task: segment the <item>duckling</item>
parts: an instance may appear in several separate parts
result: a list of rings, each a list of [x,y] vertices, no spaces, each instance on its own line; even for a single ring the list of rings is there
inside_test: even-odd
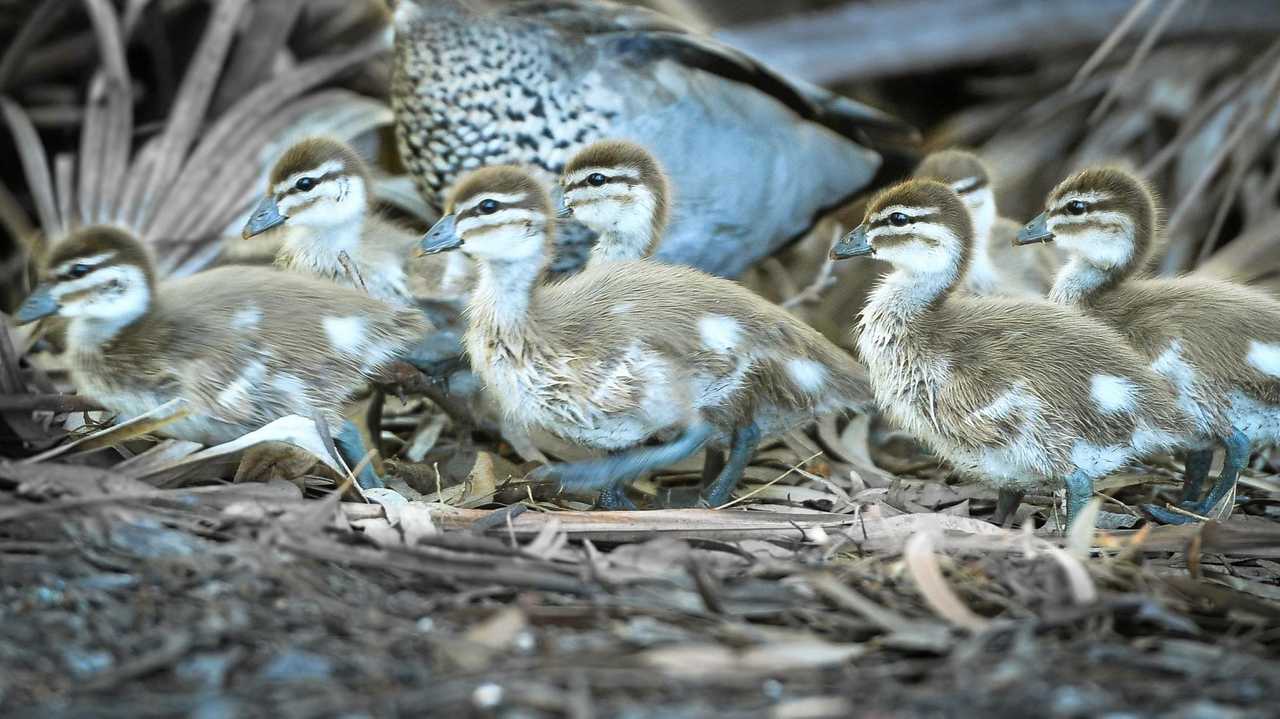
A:
[[[353,468],[366,453],[355,425],[341,419],[343,405],[421,336],[426,327],[418,311],[394,308],[355,291],[320,280],[258,267],[225,267],[158,284],[150,258],[139,241],[121,229],[95,225],[76,231],[51,251],[46,280],[35,289],[15,315],[23,323],[51,315],[66,318],[70,372],[77,389],[126,420],[178,397],[188,401],[191,414],[158,430],[166,436],[209,444],[228,442],[285,415],[321,416],[331,424],[337,445]],[[377,475],[367,468],[358,479],[365,488],[381,485]]]
[[[646,260],[602,262],[556,284],[541,281],[552,256],[554,220],[548,193],[531,174],[519,168],[500,166],[478,170],[459,183],[447,201],[447,213],[421,241],[424,253],[460,248],[478,262],[478,282],[468,308],[469,325],[464,343],[473,365],[515,424],[540,426],[577,444],[618,453],[606,458],[544,468],[539,476],[556,477],[570,490],[601,490],[602,507],[628,506],[622,486],[637,476],[689,456],[705,444],[729,449],[729,461],[703,494],[708,505],[721,505],[731,494],[762,437],[792,428],[821,414],[865,406],[871,397],[863,370],[850,357],[792,315],[738,285],[687,267]],[[666,440],[657,447],[640,446],[652,437]]]
[[[559,176],[570,157],[592,142],[609,137],[626,137],[643,144],[661,159],[681,196],[659,253],[663,260],[688,264],[721,276],[734,277],[790,240],[805,235],[822,213],[884,178],[903,176],[916,161],[916,131],[882,112],[779,73],[743,53],[657,12],[604,0],[481,2],[474,0],[396,0],[394,11],[395,44],[391,94],[400,154],[426,200],[441,208],[451,187],[469,170],[487,165],[516,164],[532,168],[543,179]],[[582,263],[592,235],[571,221],[560,228],[554,271],[572,271]]]
[[[1181,412],[1171,389],[1112,327],[1078,312],[1035,298],[976,297],[956,294],[974,250],[973,224],[963,200],[948,186],[935,181],[912,180],[881,192],[869,202],[864,221],[831,249],[833,260],[869,255],[888,262],[895,268],[874,291],[860,318],[858,344],[878,401],[893,421],[926,442],[961,472],[1000,489],[1000,513],[1014,509],[1023,493],[1031,488],[1066,486],[1069,523],[1089,500],[1095,480],[1148,453],[1177,446],[1191,433],[1190,420]]]
[[[609,261],[637,260],[652,256],[667,224],[669,211],[669,183],[665,172],[649,152],[637,144],[622,140],[605,140],[590,145],[576,155],[567,163],[561,178],[562,202],[561,217],[574,217],[598,236],[588,259],[588,267]]]
[[[1212,448],[1202,448],[1188,456],[1183,505],[1195,514],[1206,514],[1233,489],[1253,445],[1280,442],[1280,302],[1263,292],[1231,282],[1193,276],[1174,278],[1142,278],[1142,270],[1155,249],[1159,214],[1155,193],[1142,179],[1121,168],[1105,167],[1084,170],[1066,179],[1049,194],[1045,210],[1019,233],[1019,243],[1054,242],[1072,257],[1058,277],[1050,293],[1051,301],[1080,309],[1118,329],[1147,361],[1176,388],[1178,401],[1195,420],[1199,434],[1225,444],[1227,461],[1206,497],[1197,502],[1212,459]],[[1185,515],[1148,507],[1160,521],[1182,523],[1191,520]]]
[[[1022,224],[998,215],[994,191],[994,176],[985,162],[975,153],[957,149],[949,149],[929,154],[914,171],[914,178],[935,180],[947,184],[961,197],[969,211],[974,227],[974,248],[968,272],[965,277],[964,289],[975,295],[1023,295],[1043,297],[1049,290],[1061,261],[1051,248],[1042,248],[1037,252],[1017,251],[1012,243]]]
[[[419,236],[374,212],[370,206],[369,194],[372,183],[367,167],[355,150],[341,140],[325,137],[309,137],[284,151],[270,173],[267,193],[251,215],[241,234],[246,239],[258,237],[279,227],[293,230],[279,235],[280,247],[274,260],[278,268],[319,276],[367,292],[371,297],[402,307],[413,306],[424,292],[458,297],[464,294],[467,271],[466,263],[456,256],[450,261],[414,260],[412,249]],[[413,277],[427,285],[420,289],[413,286]]]

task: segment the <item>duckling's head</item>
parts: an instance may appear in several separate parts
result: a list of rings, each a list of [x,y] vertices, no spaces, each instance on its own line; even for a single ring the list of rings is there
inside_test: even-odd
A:
[[[35,289],[15,314],[21,324],[54,315],[70,318],[89,318],[127,325],[147,310],[154,282],[152,264],[142,244],[123,229],[105,226],[92,226],[78,230],[54,247],[48,258],[44,281]]]
[[[879,192],[868,204],[863,222],[835,245],[830,254],[834,260],[873,255],[892,264],[899,270],[914,273],[946,276],[954,281],[966,272],[973,234],[972,223],[966,207],[956,192],[947,185],[934,180],[910,180]]]
[[[544,186],[526,170],[512,166],[494,166],[480,169],[465,176],[455,184],[446,202],[445,215],[433,226],[419,243],[419,252],[429,254],[461,248],[467,255],[492,262],[544,260],[548,258],[553,232],[553,216],[551,200]]]
[[[645,148],[628,141],[608,140],[592,144],[574,156],[566,166],[561,179],[565,212],[601,236],[599,248],[603,254],[623,259],[634,259],[651,254],[667,223],[669,188],[667,177],[657,161]]]
[[[1113,274],[1124,274],[1140,267],[1154,248],[1158,216],[1155,194],[1146,182],[1128,170],[1115,167],[1100,167],[1081,171],[1063,181],[1048,196],[1045,210],[1019,232],[1015,242],[1021,244],[1052,241],[1090,265]]]
[[[996,220],[997,211],[993,188],[992,174],[984,161],[975,153],[957,149],[949,149],[929,154],[914,171],[914,178],[934,180],[949,185],[960,197],[968,209],[973,220],[976,239],[986,240]]]
[[[325,231],[347,227],[359,227],[364,218],[368,203],[369,176],[365,164],[351,147],[337,139],[318,137],[304,140],[287,149],[271,170],[267,192],[251,216],[242,233],[244,238],[248,239],[287,222],[290,226]]]

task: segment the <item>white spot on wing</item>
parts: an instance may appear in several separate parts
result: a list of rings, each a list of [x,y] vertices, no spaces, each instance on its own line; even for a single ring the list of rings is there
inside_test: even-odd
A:
[[[1274,377],[1280,377],[1280,345],[1269,343],[1263,343],[1255,340],[1250,342],[1249,351],[1247,357],[1248,362],[1262,373]]]
[[[819,363],[811,359],[799,358],[793,358],[787,362],[786,369],[788,374],[798,387],[807,392],[816,392],[822,388],[826,375],[826,369]]]
[[[348,317],[324,317],[323,326],[332,347],[337,351],[348,354],[357,354],[361,349],[365,340],[365,319],[357,316]]]
[[[741,329],[739,323],[732,318],[720,315],[709,315],[699,320],[698,326],[703,344],[713,351],[722,352],[728,352],[735,348],[738,343]]]
[[[1091,394],[1094,401],[1103,413],[1112,414],[1131,410],[1135,407],[1136,387],[1131,381],[1119,376],[1103,374],[1096,374],[1091,377]]]
[[[260,309],[254,305],[250,305],[235,312],[230,323],[231,328],[237,330],[251,330],[257,327],[262,317],[262,313]]]
[[[1083,440],[1078,440],[1073,444],[1070,454],[1073,464],[1091,478],[1102,477],[1115,471],[1129,462],[1131,452],[1128,448],[1120,446],[1104,446],[1093,444]]]
[[[266,366],[261,360],[253,360],[247,365],[242,373],[219,393],[217,400],[219,404],[230,408],[241,409],[251,406],[256,387],[262,382],[266,374]]]

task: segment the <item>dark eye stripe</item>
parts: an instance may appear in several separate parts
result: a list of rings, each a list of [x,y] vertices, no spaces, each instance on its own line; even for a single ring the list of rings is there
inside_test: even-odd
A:
[[[338,171],[334,171],[314,178],[316,182],[315,186],[307,192],[312,191],[321,184],[327,181],[339,176],[344,173]],[[297,189],[296,186],[291,186],[286,190],[278,195],[278,199],[282,199],[287,196],[301,193],[302,191]]]
[[[911,223],[930,222],[940,219],[940,213],[928,213],[928,214],[916,216],[908,215]],[[873,222],[868,229],[874,228],[887,227],[897,227],[890,223],[888,216]]]
[[[640,179],[618,176],[609,178],[605,184],[624,184],[631,186],[642,184]],[[565,190],[572,190],[592,186],[585,179],[569,185]]]

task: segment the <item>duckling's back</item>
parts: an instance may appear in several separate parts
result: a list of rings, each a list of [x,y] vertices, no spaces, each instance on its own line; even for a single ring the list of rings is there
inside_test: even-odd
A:
[[[537,296],[537,313],[556,320],[542,323],[591,339],[591,344],[602,348],[641,345],[654,349],[694,376],[706,377],[700,409],[730,425],[752,414],[765,424],[781,426],[801,415],[864,407],[872,401],[865,371],[855,360],[796,317],[737,284],[685,267],[648,260],[608,262],[544,289]]]
[[[426,329],[419,312],[395,309],[356,291],[292,273],[254,267],[224,267],[161,284],[151,313],[98,350],[82,353],[74,360],[81,387],[113,409],[130,413],[138,403],[161,402],[180,395],[190,401],[202,421],[178,429],[182,437],[208,443],[226,441],[286,414],[333,416],[385,364],[404,352]]]
[[[1132,279],[1097,295],[1085,305],[1087,311],[1118,330],[1206,416],[1204,421],[1213,431],[1226,432],[1230,428],[1213,422],[1232,422],[1229,409],[1239,399],[1268,408],[1278,418],[1270,424],[1280,423],[1280,301],[1258,290],[1233,283],[1197,277],[1185,277],[1174,279]],[[1280,432],[1277,426],[1270,434]]]
[[[1110,471],[1136,453],[1170,448],[1195,431],[1165,381],[1149,369],[1146,362],[1114,329],[1084,315],[1041,300],[953,296],[944,301],[926,318],[908,323],[904,334],[896,335],[897,347],[886,347],[880,339],[881,360],[869,359],[878,397],[906,428],[952,449],[955,454],[983,459],[982,471],[999,475],[999,469],[985,453],[994,446],[1008,449],[1002,460],[1013,474],[1033,468],[1047,477],[1063,477],[1078,465],[1093,477]]]

